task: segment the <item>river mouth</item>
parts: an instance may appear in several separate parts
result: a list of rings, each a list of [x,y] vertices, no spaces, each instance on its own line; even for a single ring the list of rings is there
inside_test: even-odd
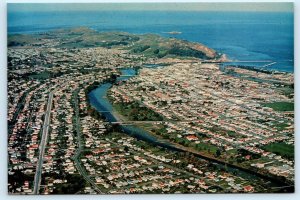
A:
[[[107,93],[113,85],[112,83],[104,83],[99,85],[96,89],[92,90],[88,95],[90,104],[104,117],[106,121],[110,123],[119,125],[119,131],[124,133],[139,140],[142,140],[151,144],[165,148],[172,151],[181,152],[185,152],[185,151],[168,142],[159,139],[153,135],[138,127],[134,125],[130,124],[126,124],[121,121],[114,111],[113,106],[107,97]],[[279,181],[259,174],[255,174],[250,171],[243,168],[239,168],[233,165],[220,162],[216,162],[212,159],[206,158],[202,156],[196,154],[194,155],[200,159],[205,160],[216,166],[216,169],[222,169],[230,173],[234,173],[243,178],[250,180],[264,180],[266,186],[271,188],[278,187],[287,187],[287,185]],[[121,81],[125,81],[132,77],[136,76],[138,73],[138,68],[124,68],[120,70],[121,76],[116,79],[116,84]],[[292,185],[291,188],[287,188],[288,192],[293,192],[294,190]],[[157,68],[156,64],[153,68]],[[193,154],[195,153],[190,152],[189,153]]]

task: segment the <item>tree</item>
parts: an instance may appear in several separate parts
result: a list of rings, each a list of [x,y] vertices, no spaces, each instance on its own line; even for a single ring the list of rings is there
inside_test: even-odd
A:
[[[215,154],[215,157],[219,157],[221,154],[220,148],[219,150],[218,148]]]

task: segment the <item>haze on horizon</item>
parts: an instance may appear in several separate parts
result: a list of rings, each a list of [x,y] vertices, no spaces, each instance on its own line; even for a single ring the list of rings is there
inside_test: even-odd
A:
[[[242,3],[238,2],[218,3],[220,2],[208,3],[199,2],[187,3],[183,2],[169,3],[164,3],[159,2],[155,3],[8,3],[8,12],[23,12],[38,11],[42,12],[53,11],[103,11],[108,10],[131,11],[221,11],[244,12],[293,12],[293,2],[282,2],[278,3],[272,2],[258,3],[246,2]]]

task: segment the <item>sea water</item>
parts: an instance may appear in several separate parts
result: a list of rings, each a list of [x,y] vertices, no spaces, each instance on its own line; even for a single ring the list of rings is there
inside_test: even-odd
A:
[[[227,55],[231,60],[254,61],[260,61],[277,62],[267,68],[281,71],[294,72],[294,26],[293,13],[285,12],[224,12],[166,11],[83,11],[33,12],[29,11],[19,12],[10,12],[8,8],[8,34],[21,33],[27,34],[43,32],[60,28],[66,28],[83,26],[91,28],[98,31],[123,31],[136,34],[153,33],[168,37],[174,37],[195,42],[199,42]],[[180,34],[168,34],[172,31],[182,32]],[[257,66],[262,66],[258,62]]]

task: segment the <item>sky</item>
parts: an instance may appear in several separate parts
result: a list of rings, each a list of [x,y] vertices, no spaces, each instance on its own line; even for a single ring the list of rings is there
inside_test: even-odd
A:
[[[162,10],[175,11],[223,11],[256,12],[293,12],[293,3],[286,2],[282,3],[276,3],[272,2],[266,3],[251,3],[247,2],[243,3],[203,3],[198,3],[53,3],[49,4],[41,3],[8,3],[8,12],[13,12],[18,11],[22,12],[27,11],[71,11],[108,10],[146,10],[157,10],[164,11]]]

